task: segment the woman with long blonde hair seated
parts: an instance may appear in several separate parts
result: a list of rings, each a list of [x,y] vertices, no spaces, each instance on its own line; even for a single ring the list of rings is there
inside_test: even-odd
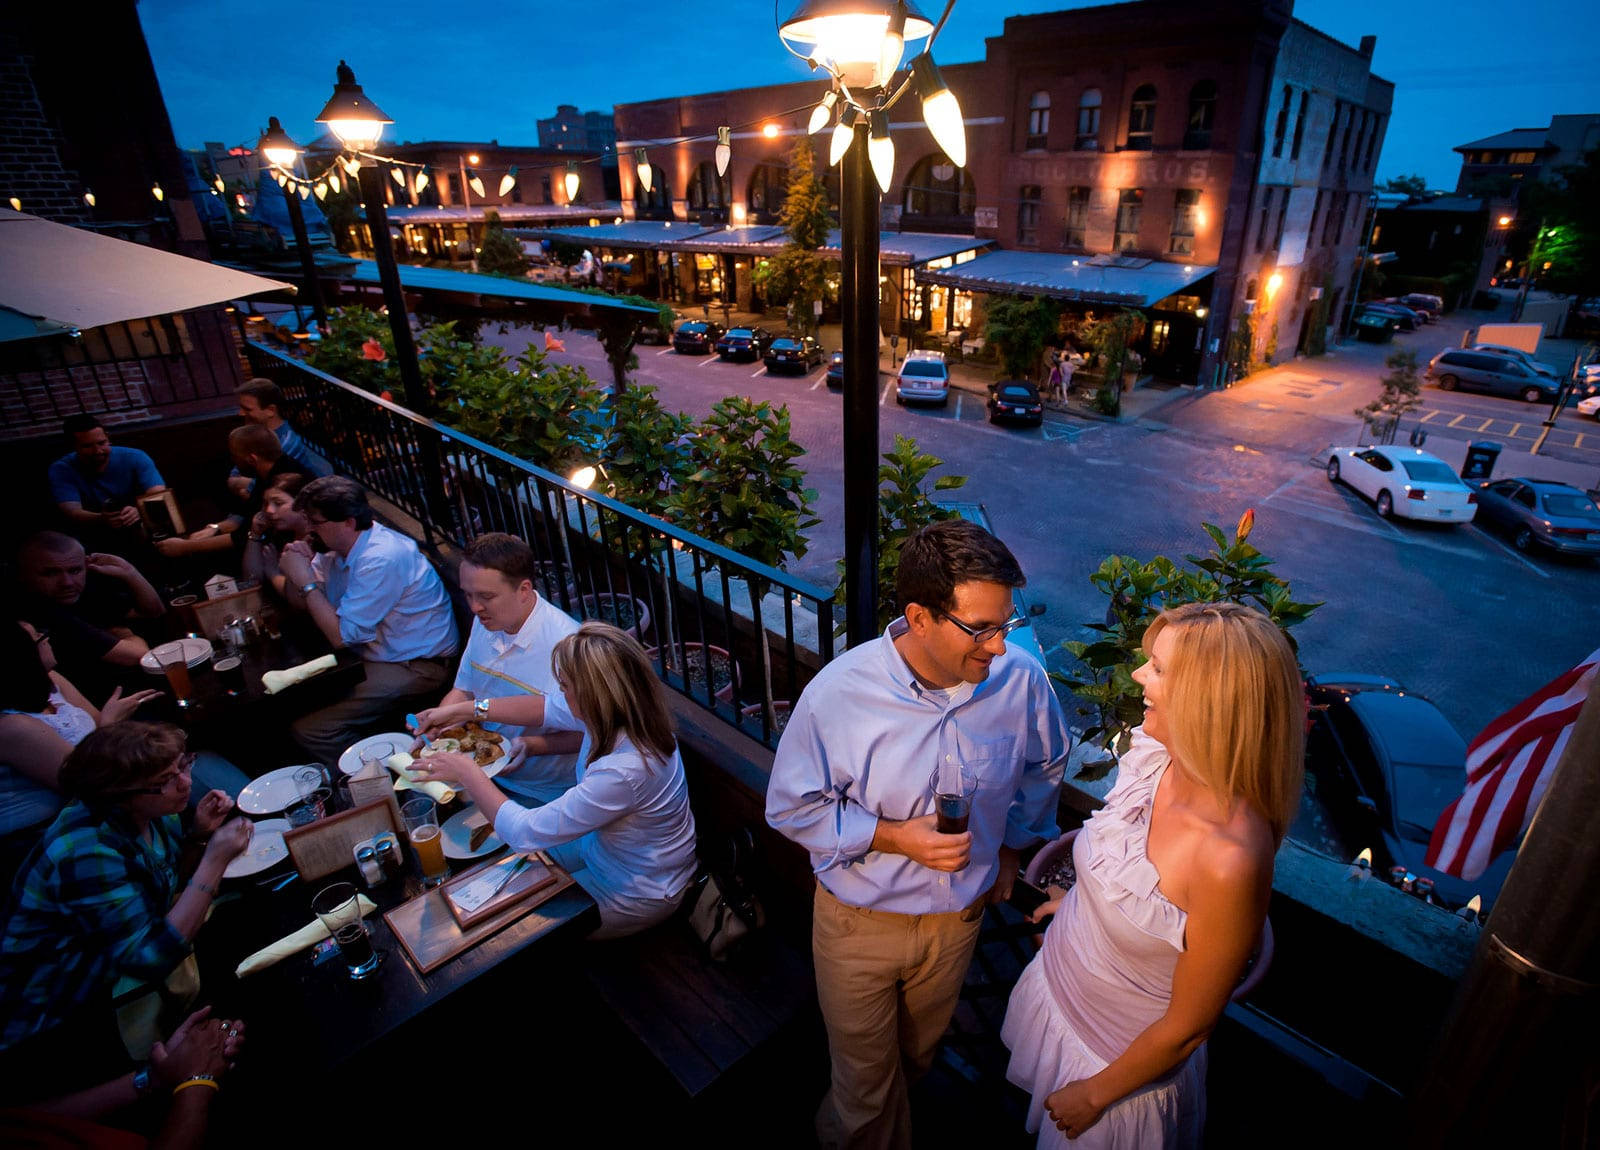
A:
[[[544,698],[546,723],[550,709],[564,707],[587,732],[579,752],[578,784],[546,805],[531,809],[509,801],[468,754],[442,753],[417,760],[413,771],[424,780],[440,780],[465,789],[504,841],[517,851],[549,850],[599,903],[601,925],[592,938],[618,937],[661,922],[675,912],[696,872],[695,833],[685,777],[662,685],[638,641],[611,625],[591,620],[555,644],[552,666],[563,695]]]
[[[1305,696],[1294,655],[1282,631],[1262,613],[1234,603],[1185,605],[1162,612],[1144,634],[1147,661],[1133,676],[1145,693],[1144,721],[1119,762],[1117,783],[1074,842],[1075,886],[1040,908],[1035,918],[1055,913],[1039,952],[1012,993],[1002,1035],[1012,1054],[1007,1077],[1032,1093],[1027,1129],[1039,1131],[1038,1146],[1129,1147],[1200,1145],[1204,1121],[1205,1041],[1220,1017],[1259,937],[1270,897],[1275,853],[1297,809],[1302,771]]]

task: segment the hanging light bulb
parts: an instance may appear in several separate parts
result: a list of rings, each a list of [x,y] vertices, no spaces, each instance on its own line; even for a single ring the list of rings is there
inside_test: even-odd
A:
[[[406,185],[404,174],[400,168],[391,166],[390,171],[391,177],[398,186],[404,189]]]
[[[414,182],[414,193],[419,196],[427,186],[429,182],[429,177],[426,169],[419,169]]]
[[[325,182],[320,181],[315,184],[314,189],[315,194],[320,203],[324,200],[328,192],[328,187]]]
[[[151,192],[154,198],[159,202],[163,202],[165,194],[159,182],[152,182]]]
[[[283,172],[275,172],[275,178],[280,188],[286,186],[288,178]]]
[[[829,166],[836,166],[848,150],[853,139],[853,132],[856,115],[855,109],[847,106],[839,117],[830,141]]]
[[[820,132],[827,124],[838,98],[837,92],[830,89],[824,96],[822,100],[812,112],[808,127],[808,134],[814,135]]]
[[[213,183],[218,194],[222,194],[225,190],[225,184],[222,177],[219,174],[214,177]]]
[[[22,210],[22,202],[18,197],[12,196],[8,201],[12,209],[19,212]]]
[[[568,161],[566,165],[566,171],[563,178],[567,201],[570,203],[576,200],[579,189],[580,179],[576,161]]]
[[[473,168],[467,168],[467,181],[473,192],[481,198],[486,196],[485,186],[479,174]]]
[[[879,59],[875,79],[877,86],[886,86],[898,70],[903,52],[908,11],[904,0],[897,0],[891,11],[888,24],[881,41]]]
[[[725,176],[731,157],[731,128],[727,126],[718,126],[717,131],[717,142],[715,148],[715,155],[716,169],[719,177]]]
[[[341,190],[341,183],[340,178],[336,172],[330,172],[328,176],[328,182],[330,189],[334,194],[338,194]]]
[[[887,194],[892,182],[894,166],[894,146],[889,133],[889,124],[886,110],[877,109],[872,112],[870,120],[869,157],[878,184],[883,193]]]
[[[652,191],[653,177],[652,167],[646,155],[645,149],[641,147],[634,150],[634,157],[639,181],[647,195]]]
[[[298,183],[296,189],[301,199],[305,200],[310,198],[311,190],[309,186],[303,183]]]
[[[914,80],[921,95],[924,120],[929,130],[948,158],[959,167],[966,167],[967,152],[963,116],[957,99],[944,83],[931,57],[925,52],[913,58],[912,67]]]
[[[354,157],[347,157],[341,160],[342,165],[345,169],[347,175],[352,178],[357,177],[361,167],[360,161]]]
[[[503,198],[516,186],[518,169],[514,164],[501,179],[498,188],[498,195]]]
[[[96,199],[95,195],[91,189],[86,189],[83,196],[84,201],[86,205],[92,208],[96,205]]]

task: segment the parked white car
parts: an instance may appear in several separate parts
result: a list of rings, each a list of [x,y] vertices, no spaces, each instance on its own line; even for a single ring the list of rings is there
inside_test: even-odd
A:
[[[1576,406],[1576,410],[1581,414],[1600,419],[1600,393],[1581,400]]]
[[[1477,510],[1477,496],[1447,463],[1420,449],[1394,446],[1333,447],[1326,469],[1330,482],[1343,482],[1374,502],[1379,516],[1458,523],[1471,522]]]
[[[896,382],[896,400],[901,404],[911,401],[936,403],[942,405],[948,403],[949,375],[943,352],[918,350],[910,352],[900,366]]]

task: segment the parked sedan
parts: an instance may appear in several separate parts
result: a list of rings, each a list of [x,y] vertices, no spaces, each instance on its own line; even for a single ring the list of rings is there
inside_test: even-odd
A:
[[[990,386],[987,403],[988,417],[991,423],[1014,421],[1038,426],[1042,423],[1043,404],[1039,391],[1031,382],[1016,380],[1004,380]]]
[[[1516,854],[1514,850],[1503,852],[1480,878],[1467,881],[1427,868],[1423,863],[1434,826],[1443,812],[1465,789],[1465,742],[1432,702],[1389,679],[1370,674],[1316,675],[1306,682],[1311,721],[1306,744],[1306,772],[1340,837],[1355,850],[1372,847],[1374,875],[1386,875],[1391,866],[1404,865],[1410,873],[1435,882],[1435,901],[1452,908],[1461,906],[1475,893],[1481,896],[1486,911],[1502,885]]]
[[[707,321],[687,321],[679,326],[673,337],[672,343],[675,351],[680,354],[703,355],[712,351],[716,342],[723,334],[724,329],[716,323]]]
[[[1518,550],[1527,550],[1537,544],[1559,552],[1578,555],[1600,555],[1600,507],[1583,491],[1567,484],[1520,477],[1482,483],[1479,492],[1480,523],[1491,523],[1506,530]]]
[[[835,350],[829,358],[826,381],[829,388],[842,388],[844,380],[844,353],[840,350]]]
[[[1577,411],[1581,414],[1600,419],[1600,393],[1582,400],[1577,405]]]
[[[761,358],[773,340],[773,333],[762,327],[746,328],[731,328],[714,346],[720,358],[727,361],[747,360],[754,361]]]
[[[1366,303],[1358,306],[1355,315],[1358,317],[1368,315],[1378,315],[1394,319],[1400,331],[1414,331],[1419,329],[1425,322],[1419,313],[1401,305],[1393,304]]]
[[[772,341],[763,358],[768,373],[793,372],[804,374],[822,363],[824,352],[821,343],[811,336],[781,337]]]
[[[1458,523],[1471,522],[1477,509],[1477,496],[1444,461],[1418,448],[1387,446],[1332,448],[1326,471],[1330,482],[1341,481],[1373,501],[1380,516]]]

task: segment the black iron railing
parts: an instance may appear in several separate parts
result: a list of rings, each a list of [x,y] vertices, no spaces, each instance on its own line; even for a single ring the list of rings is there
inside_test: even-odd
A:
[[[246,347],[253,374],[272,379],[282,388],[296,427],[335,467],[417,521],[427,545],[461,547],[483,531],[505,531],[527,540],[539,560],[540,593],[575,617],[604,619],[639,635],[668,685],[768,745],[775,745],[786,715],[785,701],[795,700],[818,668],[833,657],[834,620],[830,593],[516,458],[500,449],[346,383],[269,346],[249,341]]]

